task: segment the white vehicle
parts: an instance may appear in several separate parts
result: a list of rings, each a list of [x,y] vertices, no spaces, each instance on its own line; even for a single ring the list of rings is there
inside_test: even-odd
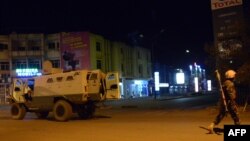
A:
[[[95,111],[95,103],[108,99],[120,99],[119,80],[119,76],[117,72],[110,72],[105,74],[99,70],[80,70],[78,71],[62,72],[46,75],[44,75],[28,79],[23,79],[19,78],[13,79],[12,87],[11,92],[11,114],[13,119],[24,119],[26,112],[34,112],[40,118],[45,118],[48,116],[49,112],[53,112],[54,116],[57,121],[66,121],[70,119],[72,114],[76,112],[80,117],[84,118],[88,118],[92,117]]]

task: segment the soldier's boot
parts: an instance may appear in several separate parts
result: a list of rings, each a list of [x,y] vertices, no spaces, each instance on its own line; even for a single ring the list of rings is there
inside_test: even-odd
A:
[[[240,121],[235,121],[234,124],[236,125],[240,125]]]
[[[237,116],[233,118],[235,126],[236,125],[240,125],[241,124],[240,121],[239,117]]]
[[[209,133],[212,134],[214,133],[214,128],[215,124],[213,123],[211,123],[208,127]]]

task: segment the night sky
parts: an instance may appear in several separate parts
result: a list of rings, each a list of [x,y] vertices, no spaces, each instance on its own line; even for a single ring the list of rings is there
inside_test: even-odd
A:
[[[202,64],[206,55],[203,50],[204,44],[213,41],[212,21],[210,4],[210,0],[183,0],[179,1],[175,0],[112,0],[83,0],[79,1],[71,0],[66,1],[64,0],[59,1],[53,0],[49,1],[41,0],[25,1],[27,0],[1,0],[0,27],[0,34],[8,34],[12,32],[23,33],[54,33],[61,32],[88,31],[102,35],[109,39],[114,40],[125,41],[131,44],[138,45],[142,45],[148,48],[154,47],[154,54],[157,54],[157,60],[168,65],[178,66],[195,61]],[[187,48],[191,51],[188,55],[184,52]]]

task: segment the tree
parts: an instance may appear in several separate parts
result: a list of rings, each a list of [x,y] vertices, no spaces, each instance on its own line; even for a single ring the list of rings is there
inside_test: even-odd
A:
[[[243,37],[243,39],[244,43],[243,41],[244,48],[243,52],[245,53],[244,56],[245,54],[244,58],[245,58],[243,65],[238,68],[237,71],[237,79],[236,79],[238,83],[245,85],[250,86],[250,9],[246,9],[248,10],[245,12],[249,14],[246,14],[245,21],[245,26],[244,24],[245,29],[245,33]]]

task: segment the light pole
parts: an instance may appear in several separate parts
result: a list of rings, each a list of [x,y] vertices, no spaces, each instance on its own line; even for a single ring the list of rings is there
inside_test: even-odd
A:
[[[155,77],[155,72],[159,72],[159,69],[158,58],[156,57],[157,53],[156,55],[157,49],[157,45],[156,43],[161,34],[165,32],[165,29],[161,29],[159,33],[155,34],[152,38],[151,45],[151,54],[152,64],[153,64],[152,66],[153,70],[152,68],[153,72],[152,70],[152,76],[154,76],[154,82],[156,78]],[[154,99],[156,99],[157,95],[158,95],[160,94],[160,90],[155,87],[154,94]]]

